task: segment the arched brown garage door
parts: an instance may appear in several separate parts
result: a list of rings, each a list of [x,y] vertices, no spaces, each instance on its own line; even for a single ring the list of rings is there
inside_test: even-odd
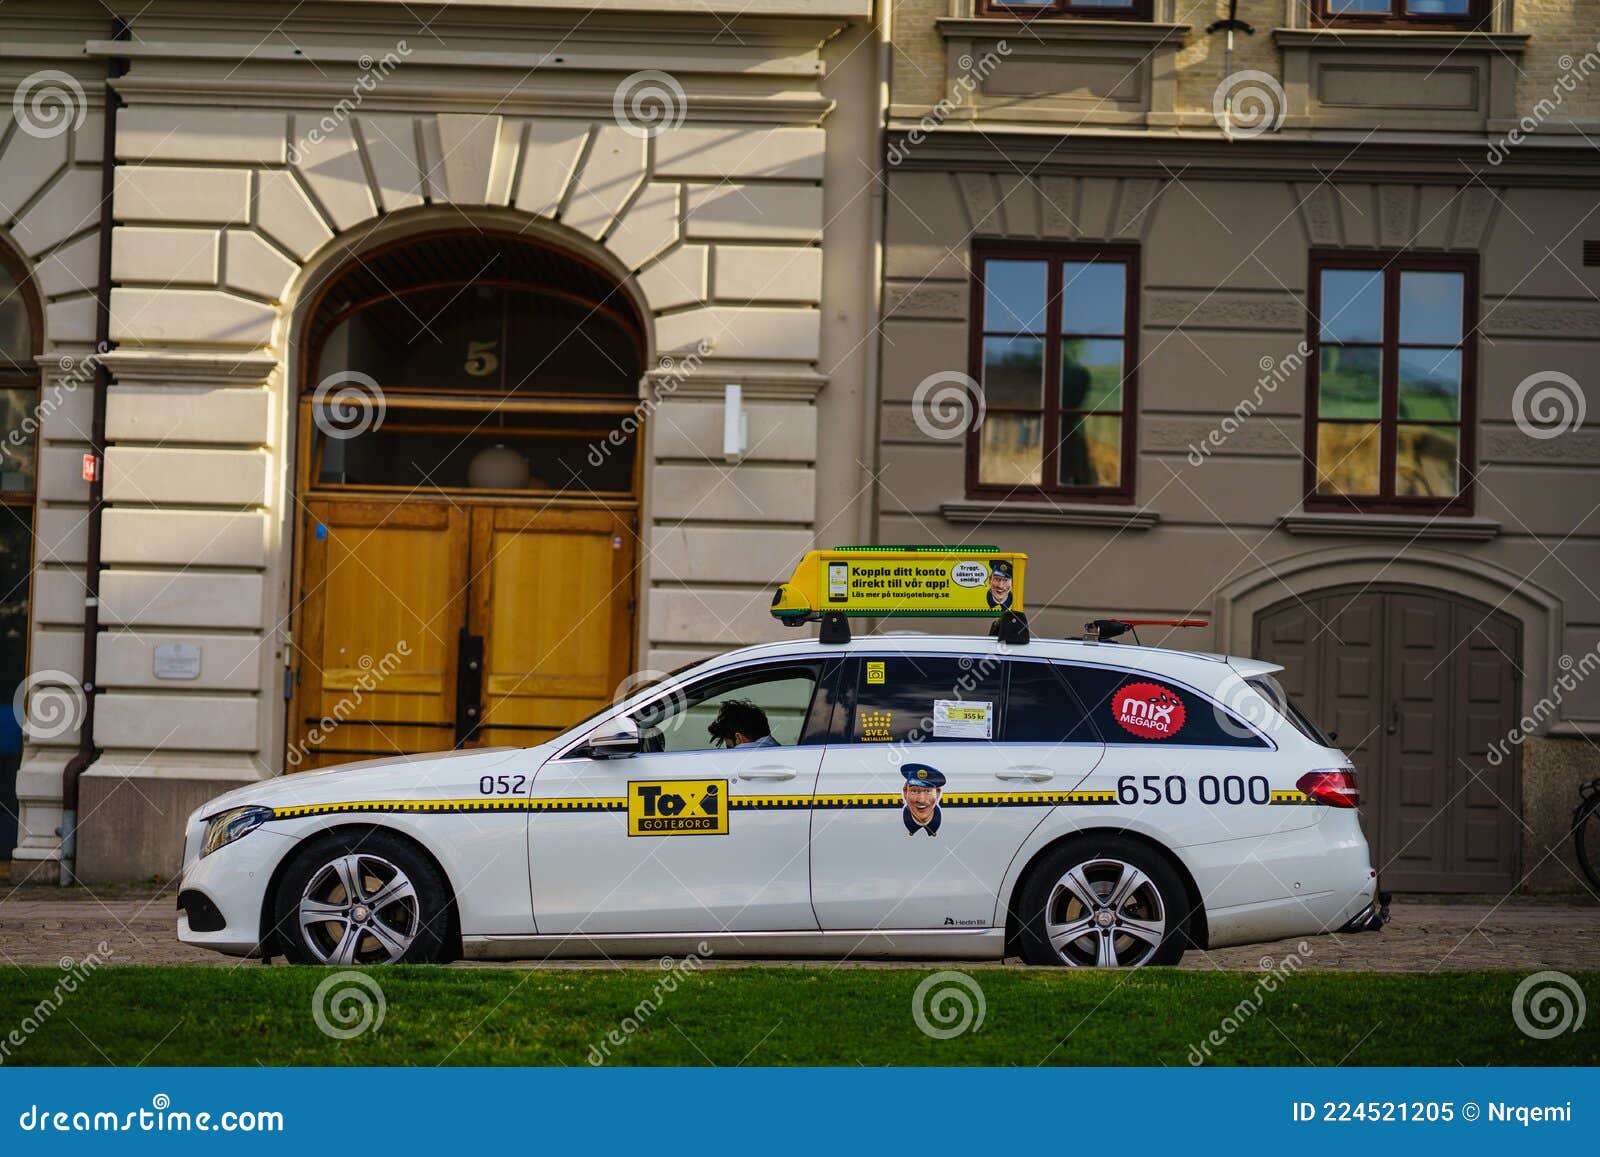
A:
[[[1446,592],[1416,587],[1375,585],[1335,588],[1283,601],[1258,614],[1254,626],[1255,655],[1284,665],[1283,687],[1349,751],[1361,777],[1363,822],[1384,886],[1403,891],[1497,892],[1516,884],[1521,839],[1519,753],[1495,767],[1487,759],[1488,748],[1511,731],[1520,708],[1521,627],[1510,615]]]

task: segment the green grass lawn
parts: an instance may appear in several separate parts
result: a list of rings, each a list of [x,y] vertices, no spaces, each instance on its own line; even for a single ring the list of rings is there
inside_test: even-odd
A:
[[[1594,1064],[1600,1061],[1600,1032],[1594,1024],[1547,1041],[1529,1039],[1512,1022],[1511,995],[1522,975],[1511,972],[1458,972],[1427,975],[1309,972],[1286,976],[1272,992],[1250,974],[1156,970],[1121,975],[975,967],[968,973],[983,990],[983,1023],[953,1039],[933,1039],[919,1030],[912,1016],[913,993],[934,968],[758,967],[702,970],[677,976],[651,969],[609,971],[400,968],[374,970],[387,1007],[381,1026],[350,1040],[331,1040],[313,1021],[313,993],[333,973],[311,969],[107,967],[95,972],[30,1031],[30,1025],[62,974],[50,968],[10,969],[0,974],[0,1047],[7,1064],[227,1065],[284,1064],[435,1065],[439,1064],[624,1065],[1189,1065],[1214,1029],[1210,1063],[1279,1065]],[[1576,975],[1594,1003],[1600,996],[1600,971]],[[28,1034],[20,1047],[5,1042],[13,1027]]]

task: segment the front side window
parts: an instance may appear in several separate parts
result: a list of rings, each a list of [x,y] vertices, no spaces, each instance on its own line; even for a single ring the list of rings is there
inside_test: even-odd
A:
[[[1323,23],[1339,25],[1376,25],[1440,27],[1469,29],[1487,25],[1489,12],[1488,0],[1314,0],[1318,17]]]
[[[657,752],[701,751],[724,747],[725,736],[712,733],[714,723],[731,718],[748,739],[759,742],[762,737],[750,731],[765,732],[778,746],[796,746],[809,737],[807,723],[819,679],[821,664],[807,663],[718,674],[688,685],[669,684],[665,695],[633,714],[640,729],[643,750]],[[724,710],[730,704],[734,705],[731,713]]]
[[[984,394],[984,422],[968,435],[968,490],[975,495],[1027,498],[1048,494],[1093,499],[1132,497],[1134,388],[1137,357],[1137,250],[1124,246],[1077,246],[1037,249],[979,246],[974,255],[975,275],[972,375]]]
[[[1307,506],[1401,511],[1465,511],[1471,463],[1469,439],[1473,394],[1473,287],[1475,268],[1471,260],[1342,254],[1313,255],[1308,414]]]
[[[950,657],[913,655],[900,657],[866,658],[857,663],[854,701],[845,730],[845,741],[857,743],[904,743],[982,741],[996,740],[1002,685],[1002,662],[991,656]]]

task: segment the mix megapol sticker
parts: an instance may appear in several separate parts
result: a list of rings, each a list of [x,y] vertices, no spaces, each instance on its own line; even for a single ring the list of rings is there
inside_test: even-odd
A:
[[[1144,739],[1169,739],[1180,731],[1185,721],[1185,707],[1177,693],[1158,684],[1147,682],[1135,682],[1123,686],[1114,693],[1111,702],[1112,713],[1118,724],[1129,733]]]

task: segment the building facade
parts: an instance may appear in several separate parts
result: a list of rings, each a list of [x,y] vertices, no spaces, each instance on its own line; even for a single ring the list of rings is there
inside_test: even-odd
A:
[[[1366,782],[1368,831],[1390,884],[1417,891],[1579,887],[1565,828],[1580,782],[1600,774],[1600,437],[1585,418],[1600,352],[1600,14],[1575,0],[1242,0],[1230,31],[1226,3],[945,0],[625,0],[580,8],[534,0],[436,4],[423,13],[380,0],[132,5],[10,0],[0,18],[0,389],[7,425],[0,474],[0,677],[16,708],[0,733],[0,793],[17,877],[52,878],[65,854],[86,881],[170,873],[185,813],[216,792],[263,777],[393,752],[538,741],[657,671],[781,632],[767,613],[772,586],[807,548],[854,541],[991,543],[1031,554],[1028,599],[1037,630],[1070,636],[1105,614],[1207,621],[1143,639],[1282,661],[1285,687],[1352,750]]]
[[[14,877],[56,876],[65,833],[79,879],[129,879],[174,871],[185,813],[222,789],[286,771],[456,743],[532,743],[601,706],[641,673],[774,633],[765,611],[771,581],[820,538],[855,538],[870,529],[863,445],[821,433],[867,429],[877,285],[860,256],[875,251],[874,108],[881,101],[869,0],[673,4],[654,0],[574,7],[529,0],[409,7],[371,2],[106,5],[20,1],[0,10],[0,337],[6,409],[4,673],[27,734],[7,732],[4,786],[15,794]],[[62,814],[76,776],[76,814]]]
[[[1568,829],[1580,782],[1600,774],[1600,434],[1583,422],[1600,367],[1600,9],[1571,0],[1241,0],[1231,33],[1226,3],[908,0],[893,7],[877,520],[880,541],[988,541],[1031,553],[1030,611],[1045,633],[1074,635],[1103,615],[1207,619],[1207,628],[1146,632],[1145,639],[1282,661],[1285,686],[1353,752],[1363,777],[1367,829],[1386,882],[1413,891],[1581,887]]]

